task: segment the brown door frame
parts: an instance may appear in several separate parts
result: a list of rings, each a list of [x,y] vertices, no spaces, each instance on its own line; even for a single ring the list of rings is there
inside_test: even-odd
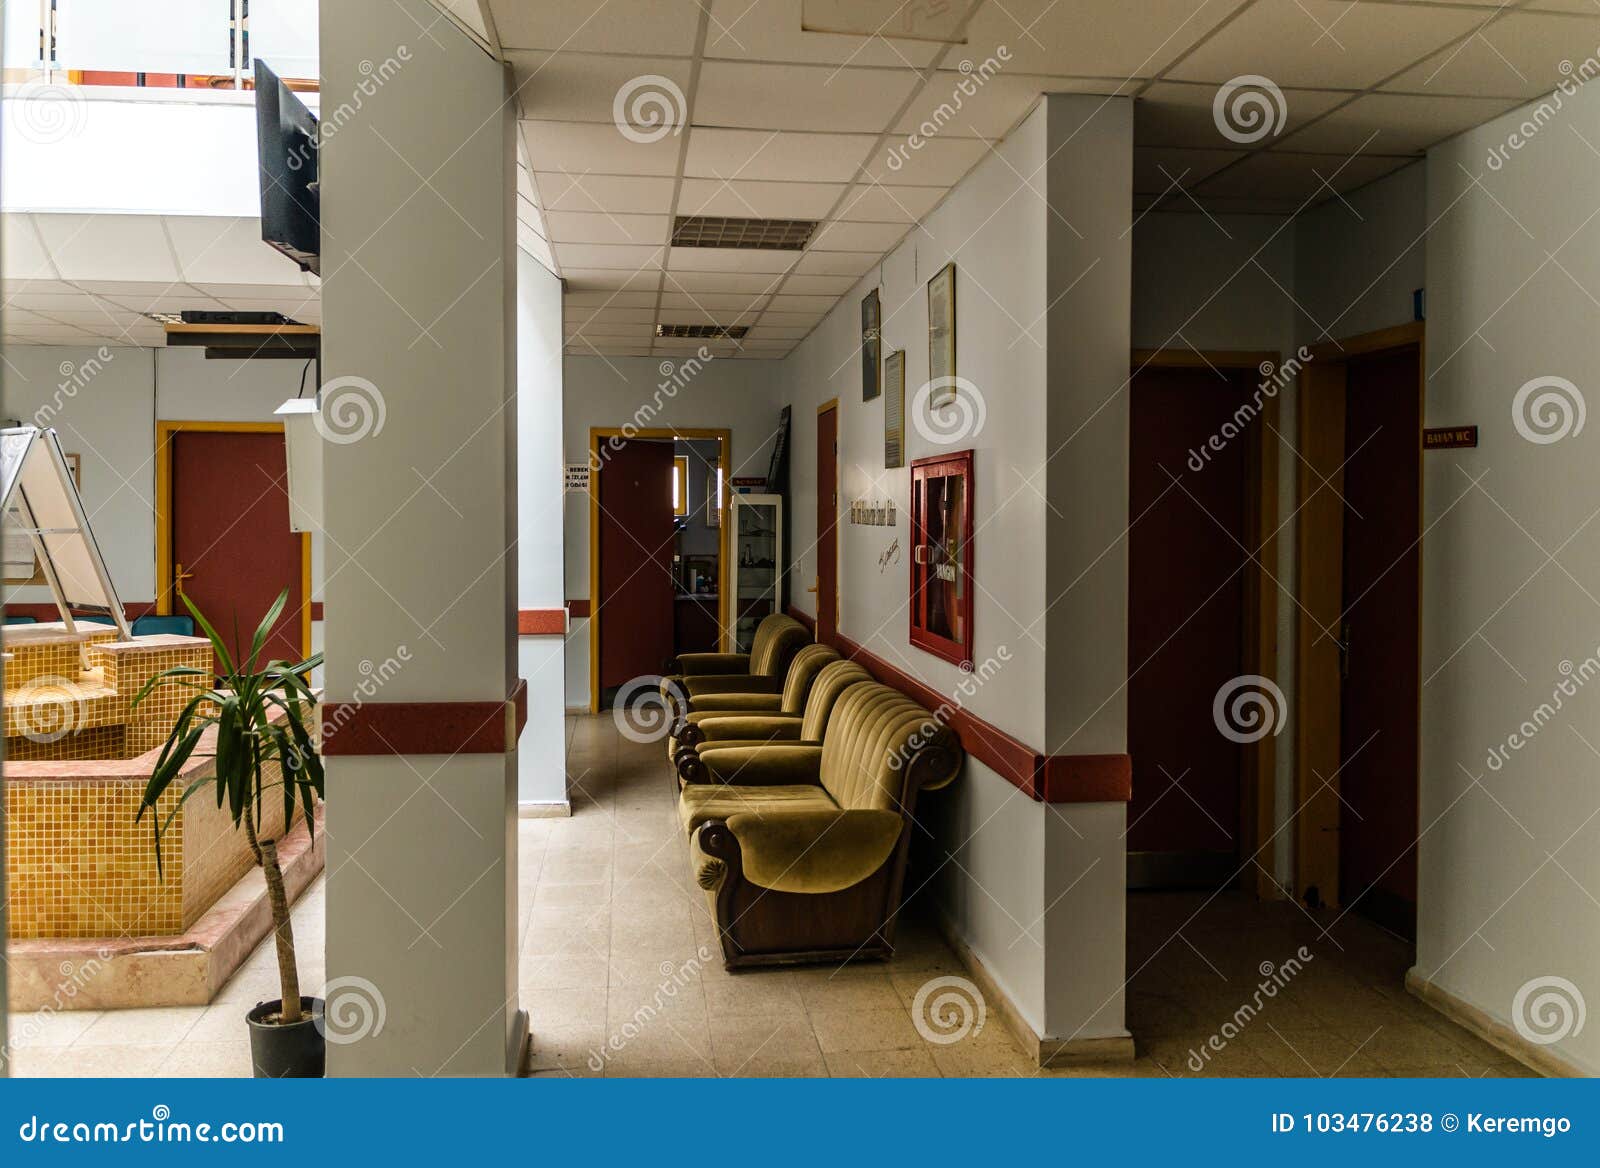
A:
[[[1414,322],[1310,347],[1311,358],[1298,380],[1298,441],[1300,453],[1297,482],[1296,578],[1300,601],[1297,623],[1296,683],[1294,700],[1296,820],[1294,870],[1295,896],[1303,900],[1307,889],[1316,887],[1323,905],[1340,908],[1340,817],[1339,772],[1342,765],[1342,703],[1338,641],[1323,630],[1338,628],[1343,615],[1343,466],[1345,459],[1345,407],[1350,359],[1414,346],[1417,351],[1419,404],[1425,406],[1425,324]],[[1417,538],[1422,540],[1423,507],[1419,488]],[[1422,445],[1419,437],[1417,452],[1420,468]],[[1416,712],[1420,723],[1420,690]]]
[[[833,594],[834,636],[838,638],[841,613],[839,580],[842,557],[839,553],[839,515],[837,506],[839,475],[839,461],[837,455],[837,443],[840,399],[836,396],[818,406],[816,413],[818,418],[830,410],[835,412],[835,444],[833,496],[835,501],[833,527],[835,544]],[[820,618],[821,608],[821,578],[819,570],[814,585],[807,590],[816,596],[816,607],[815,618]],[[821,543],[822,533],[820,529],[816,534],[817,544]],[[819,477],[817,488],[820,497],[823,487]]]
[[[613,438],[667,441],[719,439],[719,465],[722,471],[724,497],[717,501],[723,516],[719,526],[719,576],[718,595],[719,647],[723,652],[731,648],[728,587],[728,527],[726,511],[727,495],[731,488],[731,428],[662,427],[644,428],[630,426],[624,427],[590,427],[587,450],[591,472],[589,486],[589,529],[590,601],[589,636],[590,712],[600,712],[599,653],[600,636],[599,565],[599,532],[600,514],[597,476],[604,464],[600,456],[600,442]]]
[[[283,434],[283,423],[170,420],[157,420],[155,450],[156,490],[155,520],[156,534],[156,581],[155,614],[171,616],[174,612],[173,522],[172,489],[172,439],[179,433],[272,433]],[[302,531],[300,540],[301,578],[303,605],[300,615],[302,661],[311,656],[312,596],[311,533]]]
[[[1264,395],[1259,417],[1262,425],[1251,427],[1246,462],[1247,488],[1245,535],[1253,553],[1245,581],[1245,614],[1241,658],[1245,670],[1278,682],[1277,600],[1278,469],[1278,394]],[[1274,839],[1276,753],[1274,733],[1241,747],[1239,834],[1241,863],[1250,856],[1254,873],[1240,872],[1239,882],[1262,899],[1282,899],[1283,893],[1273,876],[1270,858],[1263,864],[1258,853]],[[1277,351],[1158,349],[1133,351],[1129,387],[1133,376],[1146,367],[1278,370],[1281,354]]]

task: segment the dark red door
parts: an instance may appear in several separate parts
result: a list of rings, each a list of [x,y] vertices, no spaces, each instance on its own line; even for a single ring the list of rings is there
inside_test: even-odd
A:
[[[303,536],[289,529],[285,440],[281,432],[178,431],[171,436],[172,580],[162,583],[188,596],[224,639],[236,661],[248,648],[255,629],[281,591],[289,589],[289,600],[263,651],[263,660],[301,661],[304,606]],[[187,608],[174,596],[173,613],[186,614]]]
[[[1228,879],[1236,868],[1240,814],[1241,744],[1220,731],[1212,709],[1218,693],[1242,674],[1242,641],[1247,557],[1244,546],[1249,429],[1223,442],[1220,451],[1208,447],[1254,390],[1254,369],[1220,373],[1208,368],[1146,368],[1133,379],[1130,449],[1129,642],[1128,736],[1134,771],[1128,838],[1131,883],[1137,886],[1206,885]]]
[[[1370,916],[1402,935],[1414,937],[1417,875],[1415,847],[1418,832],[1420,497],[1420,408],[1418,351],[1414,348],[1350,362],[1347,382],[1343,632],[1345,669],[1342,689],[1340,871],[1340,903]]]
[[[599,484],[599,593],[598,597],[600,688],[604,692],[639,678],[659,674],[674,650],[674,587],[672,575],[674,524],[672,493],[674,446],[669,442],[631,440],[610,451],[597,476]]]
[[[816,638],[820,643],[831,643],[837,633],[838,616],[837,583],[837,531],[838,509],[837,486],[837,406],[819,412],[817,427],[817,615]]]

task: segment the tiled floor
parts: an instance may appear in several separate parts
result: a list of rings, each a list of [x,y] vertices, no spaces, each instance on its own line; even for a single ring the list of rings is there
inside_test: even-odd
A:
[[[891,964],[725,973],[702,892],[693,884],[674,808],[675,790],[661,744],[628,741],[607,716],[569,719],[569,766],[574,816],[520,822],[521,996],[533,1029],[530,1073],[542,1076],[746,1076],[1323,1075],[1521,1075],[1529,1072],[1403,992],[1407,947],[1353,915],[1339,921],[1328,936],[1292,903],[1260,905],[1238,895],[1134,894],[1129,900],[1129,1021],[1139,1052],[1133,1065],[1041,1072],[1020,1053],[992,1006],[982,1029],[950,1045],[927,1040],[909,1006],[929,979],[965,973],[955,955],[913,908],[901,923]],[[127,1011],[13,1020],[13,1075],[216,1075],[249,1073],[241,1015],[244,1005],[276,995],[273,953],[263,945],[210,1008]],[[323,897],[320,881],[295,909],[304,987],[314,994],[322,984]],[[1303,945],[1312,956],[1295,972],[1286,963]],[[1262,981],[1275,987],[1254,1009]],[[1213,1034],[1222,1046],[1203,1058]]]

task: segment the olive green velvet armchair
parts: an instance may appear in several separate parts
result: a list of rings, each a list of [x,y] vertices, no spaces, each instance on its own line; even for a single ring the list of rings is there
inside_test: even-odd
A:
[[[720,693],[781,693],[790,660],[811,638],[803,625],[787,615],[773,614],[763,619],[757,627],[749,653],[682,653],[665,663],[661,685],[661,693],[677,706],[680,715],[687,712],[687,700],[692,697]]]
[[[837,651],[825,645],[809,644],[799,649],[790,660],[781,693],[758,692],[718,692],[683,698],[682,707],[673,711],[675,719],[667,742],[668,758],[673,761],[688,743],[699,740],[697,724],[707,718],[739,714],[801,718],[813,684],[824,667],[840,659]]]
[[[706,780],[684,785],[679,800],[680,820],[689,837],[691,866],[710,902],[727,968],[890,957],[918,796],[954,780],[964,757],[957,736],[925,709],[890,688],[868,681],[850,685],[834,704],[820,745],[782,744],[698,749]]]

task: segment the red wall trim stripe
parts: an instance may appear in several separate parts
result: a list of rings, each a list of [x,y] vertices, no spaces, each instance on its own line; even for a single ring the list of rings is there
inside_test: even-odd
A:
[[[452,754],[503,754],[513,749],[527,718],[527,683],[521,680],[504,701],[323,703],[322,709],[322,753],[326,756],[359,756]]]
[[[555,609],[523,609],[518,611],[518,636],[562,635],[566,633],[567,610],[560,608]]]
[[[896,689],[934,711],[945,710],[944,721],[960,735],[964,750],[1037,801],[1057,803],[1125,802],[1131,799],[1131,758],[1126,754],[1104,755],[1045,755],[955,703],[916,678],[840,634],[834,645],[841,653],[863,665],[877,680]],[[791,606],[788,614],[814,632],[814,619]]]

